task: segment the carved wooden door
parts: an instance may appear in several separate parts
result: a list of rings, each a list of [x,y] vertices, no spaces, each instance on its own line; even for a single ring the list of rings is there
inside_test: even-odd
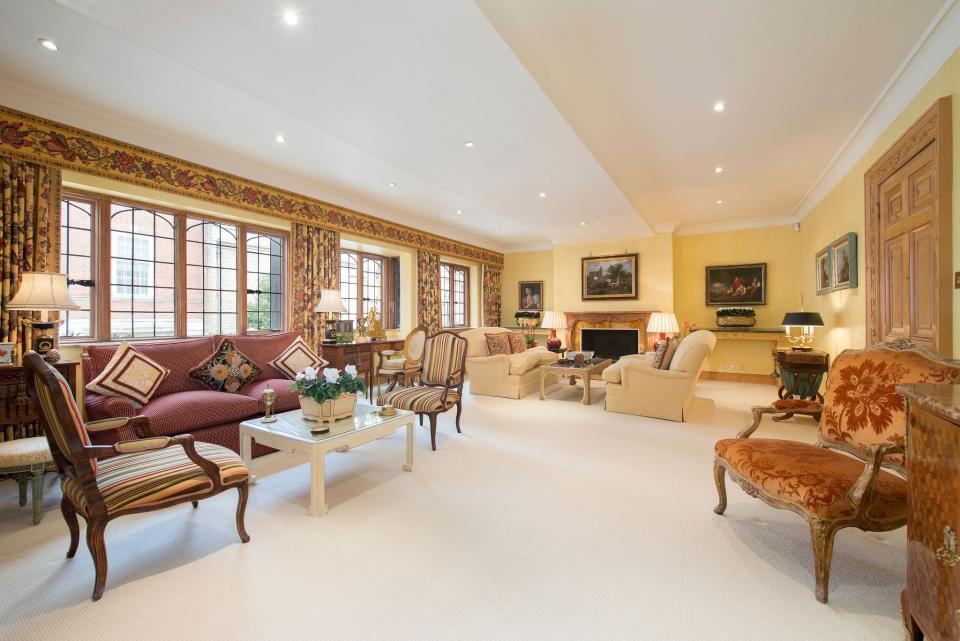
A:
[[[879,307],[882,339],[888,341],[903,338],[938,350],[938,332],[952,329],[939,327],[938,266],[938,240],[934,223],[938,216],[938,178],[934,146],[930,143],[880,185],[878,207],[878,226],[880,233]]]

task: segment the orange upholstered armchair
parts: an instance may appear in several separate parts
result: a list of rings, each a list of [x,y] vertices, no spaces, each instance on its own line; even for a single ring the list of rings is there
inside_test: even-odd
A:
[[[786,440],[751,438],[762,418],[773,407],[753,407],[753,422],[735,438],[722,440],[715,444],[714,474],[720,501],[714,512],[723,514],[727,506],[725,474],[735,481],[749,494],[774,507],[794,511],[809,523],[814,554],[817,600],[826,603],[835,532],[848,526],[867,531],[888,531],[906,524],[907,492],[905,461],[905,407],[895,387],[902,383],[954,383],[960,381],[960,362],[945,360],[926,349],[902,340],[859,350],[846,350],[836,359],[829,375],[823,405],[808,402],[802,407],[791,407],[790,411],[815,415],[821,413],[817,445]]]

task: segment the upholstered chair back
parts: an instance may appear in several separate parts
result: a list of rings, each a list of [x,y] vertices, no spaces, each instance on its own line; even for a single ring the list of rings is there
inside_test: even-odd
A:
[[[405,355],[408,361],[415,364],[422,362],[427,338],[426,328],[422,325],[413,329],[407,336],[405,340]]]
[[[716,337],[712,332],[705,330],[699,330],[690,334],[680,342],[669,366],[669,370],[695,374],[697,377],[704,364],[705,360],[712,352],[716,344]]]
[[[960,362],[946,360],[929,350],[906,341],[877,344],[862,350],[846,350],[835,359],[828,376],[819,430],[819,439],[825,444],[855,451],[864,454],[871,445],[888,442],[903,444],[906,430],[905,401],[896,389],[896,385],[919,383],[960,383]],[[885,463],[889,466],[902,469],[906,461],[902,454],[889,456]]]
[[[40,414],[49,446],[61,471],[79,477],[82,471],[86,471],[92,476],[96,471],[96,459],[88,459],[83,453],[83,447],[90,445],[90,439],[69,384],[59,372],[47,363],[36,352],[30,351],[25,354],[24,359],[28,392]]]
[[[467,340],[451,332],[440,332],[425,340],[424,361],[420,380],[427,385],[447,385],[454,386],[459,385],[462,380],[467,347]]]

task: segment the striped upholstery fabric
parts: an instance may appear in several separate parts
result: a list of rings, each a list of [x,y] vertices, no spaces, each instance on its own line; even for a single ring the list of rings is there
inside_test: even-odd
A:
[[[397,408],[417,412],[429,412],[449,409],[458,403],[461,395],[455,390],[448,390],[444,405],[441,401],[443,394],[443,388],[429,387],[410,387],[387,392],[379,396],[379,405],[390,404]]]
[[[462,376],[462,372],[453,372],[454,368],[459,367],[466,349],[466,340],[451,333],[440,333],[429,338],[426,343],[423,368],[421,378],[424,383],[430,385],[445,385],[452,374],[457,374],[458,379]],[[460,380],[455,380],[452,384],[457,384]]]
[[[60,398],[55,398],[53,392],[47,386],[44,379],[39,376],[35,377],[34,384],[41,407],[41,411],[57,447],[67,460],[76,465],[78,461],[74,458],[68,439],[66,430],[74,430],[84,446],[90,446],[90,438],[76,403],[70,386],[60,372],[51,369],[55,374],[59,390],[73,419],[73,425],[65,426],[60,423],[56,407],[58,402],[64,402]],[[97,473],[97,462],[94,458],[89,460],[93,472]]]
[[[96,483],[109,514],[153,504],[163,500],[209,490],[212,486],[204,471],[189,459],[181,446],[175,446],[155,451],[122,455],[100,461],[96,476]],[[220,446],[201,442],[195,442],[196,451],[203,457],[217,464],[221,472],[221,483],[240,481],[248,476],[248,469],[236,453]],[[88,514],[88,506],[82,488],[74,478],[65,475],[61,483],[62,492],[80,513]]]

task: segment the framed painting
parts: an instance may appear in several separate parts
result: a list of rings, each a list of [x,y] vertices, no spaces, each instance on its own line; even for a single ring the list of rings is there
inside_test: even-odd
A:
[[[543,311],[543,281],[519,281],[519,298],[518,309],[522,311]]]
[[[815,255],[816,291],[817,295],[823,294],[833,290],[833,246],[827,246],[822,249]]]
[[[840,290],[858,287],[857,239],[856,233],[851,232],[831,243],[832,257],[832,285],[834,290]]]
[[[634,299],[638,298],[638,253],[596,257],[582,257],[582,300],[597,300]]]
[[[716,266],[707,266],[706,271],[706,304],[711,306],[734,305],[766,305],[767,282],[766,263],[751,264]]]

